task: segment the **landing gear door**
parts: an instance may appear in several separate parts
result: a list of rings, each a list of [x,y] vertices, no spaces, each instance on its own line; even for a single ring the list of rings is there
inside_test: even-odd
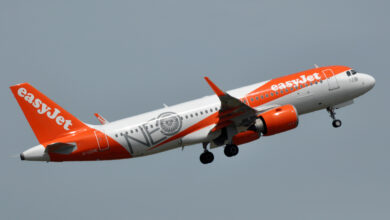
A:
[[[323,70],[322,72],[325,76],[327,78],[328,86],[329,91],[330,91],[340,88],[340,87],[337,80],[336,76],[333,71],[332,69],[325,69],[327,70]]]

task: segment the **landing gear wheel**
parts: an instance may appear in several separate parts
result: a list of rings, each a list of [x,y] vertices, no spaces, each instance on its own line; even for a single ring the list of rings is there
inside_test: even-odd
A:
[[[206,164],[210,163],[214,160],[214,156],[213,153],[210,152],[210,151],[206,151],[200,155],[200,159],[201,163]]]
[[[238,149],[237,145],[229,144],[225,146],[224,152],[227,157],[231,157],[237,155],[239,151],[239,147]]]
[[[337,128],[341,126],[342,124],[341,120],[336,119],[336,121],[335,119],[332,123],[333,127]]]
[[[330,116],[333,120],[332,124],[334,128],[337,128],[341,126],[342,124],[341,120],[337,119],[336,118],[335,116],[336,114],[333,107],[328,107],[327,110],[329,112]]]

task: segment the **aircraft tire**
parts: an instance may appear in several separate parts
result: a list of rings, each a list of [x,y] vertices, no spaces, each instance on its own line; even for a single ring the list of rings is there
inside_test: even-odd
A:
[[[200,155],[200,160],[202,164],[207,164],[211,163],[214,159],[214,157],[213,153],[209,151],[206,151]]]
[[[227,145],[226,145],[224,150],[224,154],[228,157],[236,156],[238,154],[239,150],[240,149],[236,146],[238,145],[229,144]]]

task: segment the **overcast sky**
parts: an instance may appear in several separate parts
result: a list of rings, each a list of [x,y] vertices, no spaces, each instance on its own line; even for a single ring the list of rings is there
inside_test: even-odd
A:
[[[32,1],[0,0],[0,93],[1,109],[0,128],[2,144],[0,159],[0,219],[189,219],[236,219],[343,220],[390,219],[390,151],[388,142],[389,128],[389,102],[387,84],[389,80],[389,1],[342,1],[338,0],[316,1],[212,1],[147,1]],[[53,163],[20,161],[18,154],[38,143],[8,87],[17,83],[28,82],[85,122],[98,124],[92,113],[98,112],[111,121],[170,105],[200,97],[213,93],[202,78],[209,75],[215,83],[226,90],[311,68],[315,65],[346,65],[376,77],[376,87],[367,94],[355,100],[355,104],[336,111],[337,117],[343,120],[343,127],[336,129],[332,127],[330,118],[325,110],[302,116],[297,129],[241,146],[238,156],[226,159],[221,148],[214,149],[215,161],[206,166],[199,162],[202,145],[196,145],[146,157],[120,161]]]

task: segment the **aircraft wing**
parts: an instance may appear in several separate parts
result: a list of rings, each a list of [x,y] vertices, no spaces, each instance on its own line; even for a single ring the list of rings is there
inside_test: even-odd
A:
[[[248,127],[253,124],[259,111],[247,105],[238,99],[234,97],[223,91],[219,88],[206,76],[205,79],[221,101],[221,108],[218,117],[218,121],[216,125],[212,130],[213,132],[228,126],[233,125],[237,128],[242,127]]]

